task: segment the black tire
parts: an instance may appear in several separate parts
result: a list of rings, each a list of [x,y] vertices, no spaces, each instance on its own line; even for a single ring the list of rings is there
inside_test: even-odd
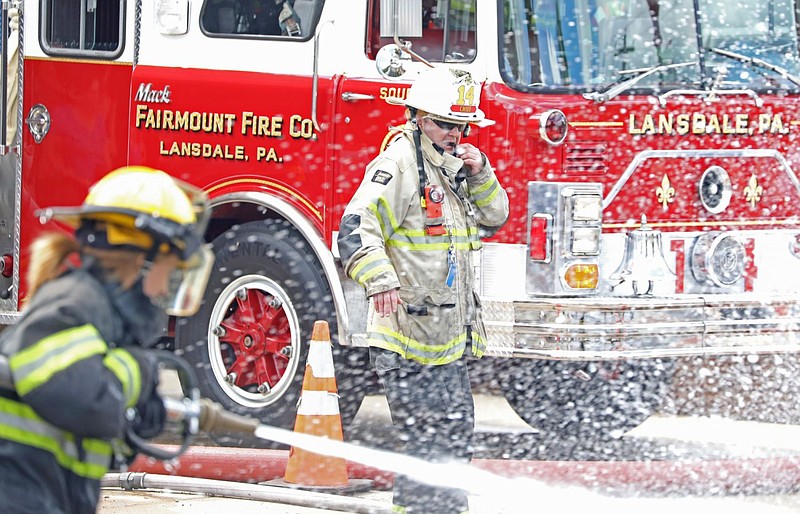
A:
[[[501,383],[505,397],[516,413],[531,426],[551,436],[561,439],[604,439],[617,438],[642,423],[658,409],[669,390],[674,364],[670,361],[653,360],[583,363],[538,360],[516,359],[508,362]]]
[[[302,390],[309,344],[314,323],[319,320],[328,321],[331,336],[336,335],[337,323],[330,289],[311,248],[299,232],[285,219],[270,219],[243,224],[228,230],[213,241],[216,259],[202,306],[194,317],[180,320],[176,328],[176,349],[196,369],[201,395],[221,404],[226,411],[259,419],[262,423],[291,430],[294,426],[297,402]],[[358,390],[343,394],[339,380],[340,364],[347,366],[348,354],[336,344],[333,351],[340,397],[340,410],[344,426],[352,419],[361,403]],[[218,445],[247,447],[282,447],[277,444],[247,435],[228,433],[208,434]]]

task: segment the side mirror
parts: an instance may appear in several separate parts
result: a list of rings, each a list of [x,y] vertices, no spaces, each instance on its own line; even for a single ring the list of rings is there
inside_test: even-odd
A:
[[[396,44],[388,44],[380,49],[377,53],[375,61],[378,71],[382,77],[391,80],[399,80],[407,72],[406,65],[411,62],[411,57],[408,53],[404,51]]]

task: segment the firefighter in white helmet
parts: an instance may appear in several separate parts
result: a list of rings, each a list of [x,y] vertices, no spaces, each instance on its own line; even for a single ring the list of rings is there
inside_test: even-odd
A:
[[[40,216],[57,218],[76,228],[75,237],[63,232],[45,234],[35,241],[30,250],[28,302],[19,321],[0,335],[0,353],[8,357],[15,388],[0,388],[0,502],[4,513],[90,514],[96,512],[102,475],[114,465],[131,459],[134,451],[123,443],[130,429],[139,438],[150,439],[161,432],[165,418],[164,405],[157,391],[158,369],[151,347],[166,330],[167,314],[190,315],[198,309],[214,257],[203,241],[206,219],[205,194],[177,181],[164,172],[142,167],[126,167],[110,173],[94,185],[80,207],[46,209]]]
[[[408,120],[401,135],[368,165],[364,179],[342,216],[337,244],[346,273],[364,287],[370,300],[367,331],[371,362],[384,385],[393,421],[407,454],[431,460],[452,459],[471,460],[474,423],[474,408],[465,358],[482,356],[485,348],[484,330],[474,289],[472,254],[482,246],[481,235],[498,231],[508,218],[508,198],[485,154],[471,144],[461,142],[471,125],[484,126],[492,123],[479,108],[481,86],[465,71],[438,67],[420,76],[407,92],[407,99],[389,98],[389,103],[407,106]],[[469,510],[465,491],[435,488],[402,475],[394,480],[394,511],[409,513],[461,513]]]

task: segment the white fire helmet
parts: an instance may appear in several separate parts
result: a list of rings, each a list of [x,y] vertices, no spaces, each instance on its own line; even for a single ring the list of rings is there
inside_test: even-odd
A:
[[[393,105],[402,105],[424,111],[442,120],[457,123],[467,122],[482,127],[491,125],[495,122],[486,118],[484,113],[479,107],[481,91],[481,84],[473,79],[472,75],[467,71],[443,67],[437,67],[422,73],[407,91],[406,98],[392,97],[387,97],[386,101]]]

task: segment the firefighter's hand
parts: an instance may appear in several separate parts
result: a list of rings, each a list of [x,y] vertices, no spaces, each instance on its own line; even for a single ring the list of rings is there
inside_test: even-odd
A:
[[[151,439],[157,436],[163,431],[166,420],[166,411],[163,400],[154,389],[152,393],[147,399],[140,400],[135,407],[132,419],[130,419],[131,426],[136,435],[144,439]]]
[[[473,176],[479,173],[486,164],[482,152],[477,148],[470,144],[467,143],[463,144],[459,144],[456,149],[456,155],[463,160],[469,176]]]
[[[381,317],[385,317],[395,313],[401,302],[398,289],[393,289],[391,290],[373,294],[371,298],[372,298],[375,310]]]

